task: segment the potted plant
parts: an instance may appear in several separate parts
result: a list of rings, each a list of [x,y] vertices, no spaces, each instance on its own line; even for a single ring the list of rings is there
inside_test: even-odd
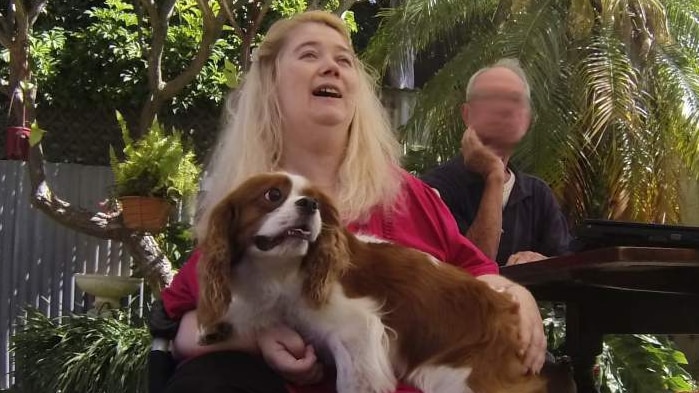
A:
[[[110,163],[115,179],[113,195],[119,202],[125,226],[131,229],[156,233],[164,228],[172,208],[177,202],[195,195],[198,189],[200,170],[192,150],[184,146],[181,134],[176,131],[165,133],[160,123],[155,119],[150,128],[143,137],[135,141],[130,137],[126,123],[121,114],[117,111],[117,120],[120,126],[124,143],[123,159],[117,158],[114,148],[110,146]]]

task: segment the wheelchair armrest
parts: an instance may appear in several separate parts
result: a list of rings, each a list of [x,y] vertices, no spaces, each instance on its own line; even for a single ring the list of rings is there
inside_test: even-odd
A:
[[[180,322],[170,319],[166,312],[162,301],[156,300],[152,305],[148,321],[148,326],[152,337],[151,348],[148,359],[148,388],[150,393],[160,393],[164,392],[166,386],[177,364],[171,353],[171,341],[175,338]]]

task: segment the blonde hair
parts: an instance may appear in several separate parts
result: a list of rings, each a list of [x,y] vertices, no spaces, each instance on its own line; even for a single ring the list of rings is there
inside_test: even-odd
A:
[[[207,228],[211,211],[222,198],[250,176],[263,172],[280,169],[279,164],[283,143],[281,110],[275,88],[278,56],[285,44],[290,33],[297,27],[306,23],[318,23],[326,25],[340,33],[352,47],[350,35],[341,19],[331,13],[323,11],[308,11],[274,23],[254,55],[251,67],[238,91],[231,94],[226,104],[225,113],[226,118],[209,166],[204,193],[199,205],[199,216],[196,223],[196,231],[199,238],[203,238]],[[345,223],[363,219],[376,207],[392,208],[401,186],[402,177],[399,173],[400,146],[392,130],[384,109],[376,93],[374,80],[360,61],[356,61],[355,68],[358,74],[356,109],[350,127],[347,145],[337,178],[339,187],[336,203]]]

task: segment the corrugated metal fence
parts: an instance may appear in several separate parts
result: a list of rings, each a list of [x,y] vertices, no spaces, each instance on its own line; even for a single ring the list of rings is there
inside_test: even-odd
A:
[[[99,239],[78,233],[56,223],[47,216],[30,205],[30,185],[25,162],[0,160],[0,389],[7,389],[11,383],[12,360],[8,351],[9,339],[12,334],[21,310],[30,304],[51,317],[83,312],[90,307],[83,293],[75,287],[73,273],[79,272],[129,276],[131,259],[120,242]],[[99,202],[105,199],[112,181],[112,173],[108,167],[46,163],[45,168],[48,182],[56,194],[75,205],[97,211]]]

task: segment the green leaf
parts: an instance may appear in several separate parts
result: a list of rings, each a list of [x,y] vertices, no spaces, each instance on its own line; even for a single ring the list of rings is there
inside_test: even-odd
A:
[[[237,64],[233,63],[227,59],[225,59],[224,62],[223,74],[225,78],[225,83],[228,88],[233,89],[237,88],[239,84],[240,80],[241,72]]]
[[[354,12],[352,11],[346,11],[342,13],[341,18],[344,22],[346,26],[351,33],[355,33],[358,32],[358,27],[355,18]]]
[[[38,124],[35,120],[31,126],[31,130],[29,138],[29,144],[33,147],[40,143],[43,137],[46,132],[40,128],[39,128]]]

